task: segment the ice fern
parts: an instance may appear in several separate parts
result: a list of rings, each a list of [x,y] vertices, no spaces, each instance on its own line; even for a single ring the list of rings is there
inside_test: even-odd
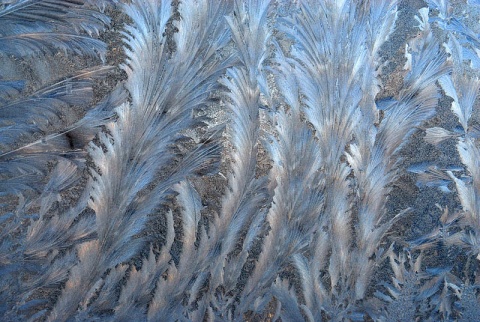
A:
[[[480,252],[478,145],[478,107],[480,47],[478,1],[426,1],[348,0],[294,1],[272,0],[134,0],[130,1],[48,0],[0,0],[0,265],[0,315],[2,321],[405,321],[470,320],[478,315],[479,264]]]

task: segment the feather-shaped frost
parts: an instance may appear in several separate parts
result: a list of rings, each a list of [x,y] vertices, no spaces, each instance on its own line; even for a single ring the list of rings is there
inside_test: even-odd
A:
[[[480,199],[478,193],[480,190],[480,179],[479,164],[480,152],[472,138],[467,137],[465,138],[459,138],[457,149],[463,164],[465,165],[471,176],[473,182],[467,183],[455,177],[451,171],[447,172],[452,179],[454,180],[463,209],[472,220],[471,221],[476,230],[480,229],[480,223],[479,219],[480,209]]]
[[[437,145],[446,140],[450,138],[458,136],[456,133],[452,132],[440,127],[434,127],[432,128],[428,128],[426,131],[425,141],[431,144],[436,145]]]
[[[261,91],[265,83],[262,64],[265,58],[270,35],[266,22],[270,0],[253,0],[246,3],[235,1],[235,7],[234,16],[227,18],[235,45],[238,50],[242,65],[228,70],[226,76],[221,81],[228,91],[227,98],[227,107],[231,114],[231,124],[227,129],[232,147],[231,153],[232,167],[231,172],[228,176],[228,187],[222,199],[222,207],[219,216],[214,218],[213,223],[214,228],[210,252],[212,263],[210,269],[212,276],[211,283],[213,290],[223,284],[224,291],[216,299],[210,295],[204,299],[207,306],[212,301],[214,308],[220,312],[224,311],[232,314],[231,307],[233,299],[228,293],[237,292],[236,286],[254,239],[259,234],[264,213],[261,209],[262,205],[268,198],[266,191],[266,177],[256,178],[256,169],[260,125],[259,112]],[[228,255],[234,250],[243,230],[247,234],[240,253],[236,256],[227,259]],[[240,309],[236,314],[242,314]]]
[[[418,51],[410,53],[410,70],[405,79],[404,89],[399,94],[398,102],[392,104],[385,112],[385,116],[378,129],[375,139],[370,146],[365,145],[361,151],[354,145],[350,146],[351,152],[349,160],[354,167],[358,180],[360,192],[362,197],[359,205],[359,221],[357,245],[359,249],[357,256],[357,265],[356,292],[358,298],[364,295],[368,278],[372,273],[372,266],[369,259],[377,252],[379,243],[392,224],[408,211],[406,209],[390,219],[386,220],[385,199],[390,190],[389,184],[395,180],[398,169],[397,153],[406,142],[416,127],[433,115],[437,102],[438,90],[435,84],[436,80],[448,71],[445,61],[446,57],[440,53],[438,45],[433,38],[428,23],[428,12],[423,10],[421,24],[422,34],[410,45]],[[371,150],[367,159],[363,159],[359,154]]]
[[[297,61],[295,71],[304,96],[305,116],[314,128],[320,145],[319,154],[325,164],[326,186],[325,197],[331,201],[325,204],[325,215],[328,220],[330,238],[336,241],[332,246],[334,255],[331,259],[331,277],[332,287],[338,283],[340,271],[347,271],[348,251],[351,236],[350,229],[349,192],[347,178],[350,168],[346,163],[340,161],[353,130],[360,121],[358,106],[362,98],[362,77],[368,64],[367,57],[365,18],[360,7],[349,1],[341,2],[327,1],[322,3],[304,2],[300,9],[300,15],[293,20],[287,21],[285,31],[295,42],[292,51],[293,58]]]
[[[0,197],[18,197],[18,208],[0,216],[0,314],[11,308],[7,319],[80,320],[243,320],[263,311],[273,320],[364,320],[362,309],[374,269],[386,256],[380,244],[393,223],[405,213],[387,215],[386,201],[399,172],[400,150],[417,127],[432,115],[439,96],[437,80],[456,105],[451,107],[464,128],[464,135],[437,128],[427,130],[427,141],[437,144],[451,137],[460,137],[457,149],[470,177],[460,178],[443,168],[426,168],[419,174],[432,177],[444,189],[453,180],[466,213],[477,212],[478,168],[477,129],[469,123],[479,82],[461,84],[454,76],[446,76],[445,58],[430,31],[429,21],[435,21],[449,33],[461,35],[462,41],[449,41],[445,48],[451,59],[469,60],[476,53],[463,40],[476,38],[461,19],[450,19],[447,1],[431,0],[448,22],[432,19],[424,8],[418,18],[421,34],[407,46],[406,78],[403,89],[385,105],[374,101],[381,88],[381,48],[393,32],[397,16],[397,1],[307,0],[292,5],[292,18],[282,18],[268,11],[278,5],[268,0],[224,1],[202,0],[171,1],[132,0],[122,7],[132,24],[124,29],[126,60],[122,67],[128,77],[125,83],[131,99],[119,94],[90,110],[79,120],[72,119],[63,131],[58,130],[69,107],[90,100],[90,85],[81,81],[72,85],[69,80],[38,91],[28,98],[22,96],[26,83],[2,77],[0,86]],[[117,0],[5,0],[0,5],[0,54],[22,57],[63,52],[96,57],[105,51],[105,44],[95,38],[108,22],[106,16],[89,8],[115,4]],[[219,155],[220,131],[207,131],[208,142],[185,138],[187,133],[195,131],[205,118],[192,117],[209,103],[209,96],[223,85],[225,106],[231,117],[227,128],[229,175],[218,213],[203,213],[202,199],[187,177],[208,171]],[[165,244],[144,254],[140,269],[137,260],[149,237],[144,234],[151,215],[168,207],[170,199],[178,208],[165,210]],[[55,203],[77,182],[85,165],[86,145],[94,165],[89,168],[91,178],[76,205],[59,212]],[[377,298],[394,305],[409,277],[402,274],[406,258],[395,258],[391,265],[396,277]],[[272,132],[262,142],[272,162],[269,176],[258,177],[259,145],[264,114],[269,118]],[[472,232],[450,236],[452,245],[469,245],[474,253],[478,248],[477,235]],[[42,299],[42,288],[55,287],[64,282],[60,296]],[[423,298],[440,293],[438,278],[431,289],[422,289]],[[273,43],[278,54],[270,56],[269,45],[272,36],[290,39]],[[439,301],[449,315],[453,308],[445,296]],[[295,289],[288,280],[291,267],[298,279]],[[284,56],[281,45],[294,44]],[[388,316],[381,309],[373,319]],[[271,31],[277,17],[279,33]],[[268,113],[258,111],[266,101]]]
[[[94,57],[101,56],[103,60],[107,45],[91,36],[99,34],[110,21],[107,16],[99,12],[83,7],[84,1],[62,0],[47,0],[43,1],[29,0],[19,0],[4,6],[0,11],[0,23],[2,27],[0,34],[0,53],[7,55],[13,55],[21,57],[37,52],[45,54],[54,54],[53,49],[61,50],[72,53]]]
[[[435,128],[436,135],[427,132],[426,140],[441,140],[445,137],[457,137],[457,150],[461,160],[467,171],[467,175],[460,177],[452,171],[463,171],[463,169],[445,169],[447,177],[454,182],[463,211],[463,217],[460,221],[462,229],[454,232],[445,230],[448,235],[447,242],[468,249],[468,255],[479,255],[478,239],[480,235],[479,216],[480,210],[478,192],[480,188],[480,183],[478,167],[479,150],[477,144],[478,132],[473,120],[476,112],[475,103],[478,98],[480,87],[480,81],[478,77],[478,57],[480,42],[474,30],[476,26],[469,26],[466,19],[455,14],[455,8],[446,0],[439,3],[432,1],[437,6],[443,6],[444,10],[433,20],[444,31],[448,39],[444,45],[446,53],[450,54],[449,59],[453,65],[453,73],[440,78],[439,82],[446,96],[452,98],[451,111],[458,119],[463,130],[453,132],[439,128]],[[448,315],[452,313],[448,302],[442,302],[445,306],[440,305],[438,311]],[[475,9],[465,4],[465,10],[475,14]],[[443,291],[448,291],[446,285]]]
[[[255,301],[256,305],[263,299],[269,299],[270,288],[277,275],[294,254],[301,251],[311,240],[311,235],[317,227],[319,215],[322,211],[324,182],[321,170],[322,160],[318,153],[319,148],[314,138],[313,134],[301,120],[300,111],[299,85],[291,69],[285,65],[279,65],[276,73],[279,90],[284,96],[290,107],[288,112],[281,110],[276,111],[272,122],[276,129],[276,135],[269,138],[270,142],[268,146],[273,162],[273,168],[271,172],[271,179],[276,181],[272,206],[269,211],[266,218],[270,227],[270,231],[264,240],[261,253],[251,277],[247,281],[239,308],[245,311]],[[285,57],[281,56],[276,60],[280,62],[284,61]]]
[[[177,48],[173,54],[168,51],[166,25],[172,14],[170,1],[139,1],[125,6],[126,12],[134,21],[125,34],[127,61],[124,68],[128,76],[126,86],[132,97],[131,104],[126,103],[116,109],[117,120],[107,125],[109,134],[100,134],[101,146],[90,145],[90,154],[97,167],[92,173],[93,179],[90,206],[96,213],[96,228],[98,239],[82,245],[79,254],[79,264],[72,273],[64,291],[52,312],[51,319],[63,319],[75,315],[76,308],[68,303],[87,303],[89,293],[94,291],[104,271],[129,259],[138,252],[144,241],[139,235],[143,230],[151,212],[164,201],[174,184],[185,179],[216,153],[216,145],[201,144],[177,161],[171,147],[179,140],[182,131],[199,123],[192,118],[193,110],[206,104],[210,93],[216,86],[215,82],[229,61],[214,59],[215,51],[220,50],[225,43],[225,31],[217,19],[210,20],[209,14],[223,15],[225,4],[214,5],[192,2],[181,6],[182,19],[178,24],[179,32],[174,35]],[[163,177],[158,177],[160,170],[170,169]]]
[[[94,81],[106,73],[112,67],[102,67],[84,70],[76,75],[50,85],[44,87],[36,91],[26,98],[19,98],[0,106],[0,147],[4,153],[8,153],[12,144],[20,142],[20,139],[30,137],[36,133],[43,132],[47,132],[50,126],[58,124],[62,115],[69,112],[64,112],[72,105],[76,105],[81,106],[90,103],[93,97],[92,85]]]
[[[112,116],[111,107],[105,107],[106,103],[113,103],[115,99],[123,99],[119,91],[109,100],[92,109],[81,119],[59,133],[51,133],[52,125],[58,127],[65,124],[64,118],[73,118],[68,111],[72,105],[83,105],[90,102],[93,96],[92,89],[93,82],[112,68],[103,66],[101,68],[84,70],[77,75],[38,90],[28,97],[14,100],[0,106],[0,132],[2,136],[0,140],[0,167],[2,174],[0,178],[0,194],[13,194],[26,190],[41,190],[40,184],[47,173],[48,163],[63,158],[69,158],[77,162],[84,163],[84,152],[78,151],[91,141],[101,125],[105,123],[108,118]],[[32,135],[41,138],[31,142]]]
[[[250,82],[254,82],[257,78],[258,72],[262,70],[262,65],[267,53],[265,49],[266,42],[270,36],[269,31],[266,25],[267,21],[267,17],[270,1],[251,0],[245,2],[235,1],[236,13],[235,17],[227,16],[226,18],[232,32],[232,36],[237,46],[242,64],[248,68]],[[251,40],[256,39],[256,41]]]
[[[480,89],[480,80],[477,78],[470,78],[462,77],[454,81],[450,75],[444,75],[439,81],[446,95],[447,95],[453,99],[451,108],[453,113],[459,118],[459,121],[465,131],[468,131],[468,122],[472,114],[475,101]]]
[[[175,189],[178,193],[177,197],[179,204],[183,209],[182,214],[183,238],[181,252],[178,265],[171,262],[168,269],[168,279],[159,279],[156,285],[158,289],[149,308],[149,318],[153,319],[156,317],[167,317],[171,319],[183,318],[182,311],[187,311],[189,306],[196,302],[200,292],[199,287],[204,283],[207,276],[205,271],[198,271],[199,265],[205,259],[208,252],[208,246],[209,242],[202,225],[198,226],[201,216],[200,212],[202,207],[199,195],[190,183],[185,181],[176,185]],[[181,302],[187,295],[189,297],[188,306]],[[203,316],[205,312],[201,309],[198,316]],[[197,237],[199,238],[197,246],[196,243]],[[191,316],[188,312],[187,316]],[[196,229],[200,227],[199,231]]]

